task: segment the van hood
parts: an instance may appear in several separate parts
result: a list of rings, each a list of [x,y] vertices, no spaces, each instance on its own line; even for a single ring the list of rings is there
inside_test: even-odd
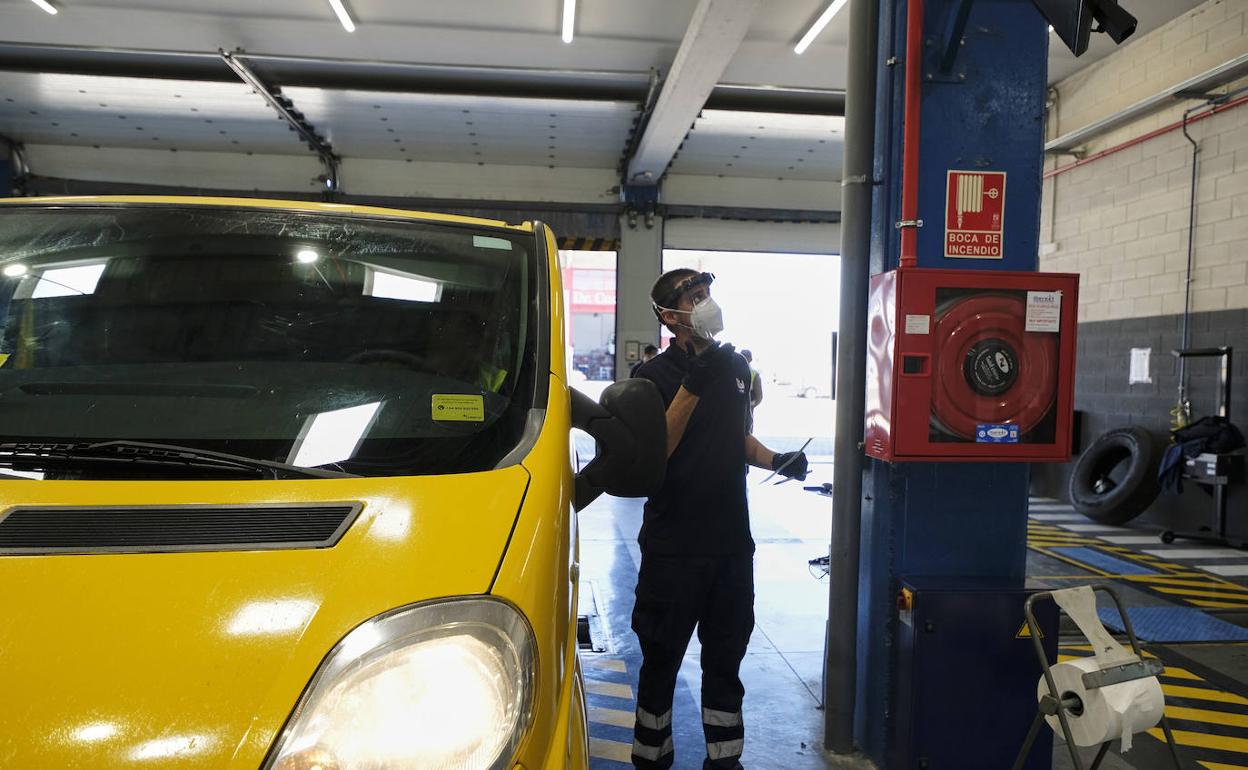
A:
[[[360,505],[360,513],[338,542],[331,547],[233,551],[0,555],[0,592],[5,620],[0,626],[0,676],[5,692],[5,727],[0,732],[0,767],[133,768],[257,768],[320,662],[338,640],[363,621],[396,607],[437,598],[488,592],[527,489],[528,474],[520,465],[484,473],[411,478],[222,482],[0,481],[0,519],[15,506],[250,505],[344,503]]]

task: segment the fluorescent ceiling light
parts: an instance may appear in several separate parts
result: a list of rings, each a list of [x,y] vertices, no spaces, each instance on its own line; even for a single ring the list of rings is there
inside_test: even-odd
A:
[[[7,265],[3,268],[3,275],[7,277],[19,277],[24,275],[28,272],[28,268],[25,264],[19,263]]]
[[[796,54],[802,54],[831,21],[843,8],[849,0],[833,0],[825,10],[801,38],[794,48]]]
[[[372,426],[373,420],[381,405],[380,401],[357,406],[320,413],[311,417],[305,427],[302,438],[292,448],[290,463],[303,467],[314,467],[343,461],[352,457],[364,436]]]
[[[844,118],[839,116],[752,112],[728,110],[704,109],[698,118],[695,137],[701,132],[704,138],[731,136],[736,137],[761,134],[760,138],[771,137],[825,139],[844,128]]]
[[[565,44],[573,42],[574,33],[576,4],[576,0],[563,0],[562,35],[562,40]]]
[[[58,13],[58,9],[45,0],[32,0],[39,8],[52,15],[56,15]]]
[[[347,32],[351,32],[355,31],[355,24],[343,3],[343,0],[329,0],[329,3],[344,28]]]
[[[297,261],[301,263],[307,264],[316,263],[319,259],[319,255],[316,251],[309,249],[305,249],[297,252],[296,257]]]

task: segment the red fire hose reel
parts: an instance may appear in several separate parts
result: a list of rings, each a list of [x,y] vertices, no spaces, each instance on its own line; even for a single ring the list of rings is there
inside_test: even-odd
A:
[[[1077,275],[1056,274],[902,268],[873,278],[867,398],[866,452],[885,460],[1066,460],[1070,455],[1077,298]]]

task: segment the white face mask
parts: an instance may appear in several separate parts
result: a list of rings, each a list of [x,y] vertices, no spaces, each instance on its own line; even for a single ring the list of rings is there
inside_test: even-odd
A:
[[[691,314],[691,324],[694,332],[705,339],[711,339],[717,334],[723,331],[724,327],[722,310],[712,297],[708,297],[696,305]]]
[[[695,305],[693,311],[687,311],[656,306],[660,310],[690,316],[690,324],[678,324],[692,330],[698,336],[709,340],[724,329],[722,310],[712,298],[708,298]]]

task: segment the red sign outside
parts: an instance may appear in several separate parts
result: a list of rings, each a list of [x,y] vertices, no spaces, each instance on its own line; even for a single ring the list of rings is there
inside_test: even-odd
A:
[[[945,242],[944,257],[951,258],[1002,259],[1003,215],[1005,196],[1006,172],[948,170],[947,176],[947,197],[945,221]]]
[[[569,294],[570,313],[614,313],[616,309],[616,276],[614,270],[586,268],[565,268],[563,272],[564,288]]]

